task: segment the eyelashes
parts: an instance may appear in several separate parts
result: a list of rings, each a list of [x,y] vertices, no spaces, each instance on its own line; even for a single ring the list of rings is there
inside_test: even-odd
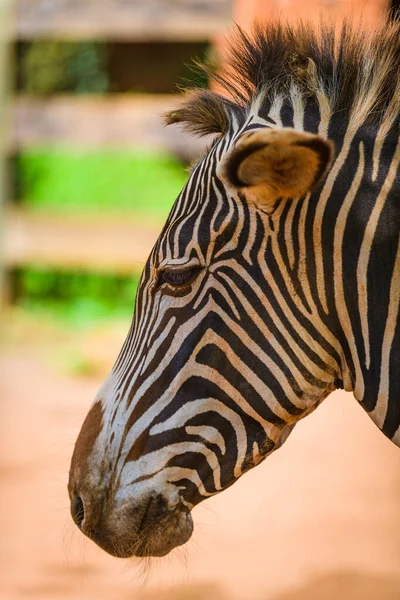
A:
[[[192,268],[163,270],[159,274],[156,286],[165,288],[165,290],[168,294],[168,290],[182,294],[190,291],[192,284],[203,269],[201,266],[190,267]]]

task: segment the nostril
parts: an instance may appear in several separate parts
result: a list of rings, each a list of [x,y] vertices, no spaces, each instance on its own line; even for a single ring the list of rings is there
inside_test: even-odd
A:
[[[71,503],[71,514],[74,521],[77,526],[81,528],[85,515],[84,505],[81,497],[75,496]]]

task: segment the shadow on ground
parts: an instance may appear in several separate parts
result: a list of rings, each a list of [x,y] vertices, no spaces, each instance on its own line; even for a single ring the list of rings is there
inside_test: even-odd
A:
[[[137,592],[126,597],[125,600],[229,600],[229,597],[223,592],[218,584],[208,583],[203,584],[172,587],[168,590],[159,590],[152,592],[144,592],[138,595]]]
[[[400,596],[400,579],[387,576],[371,575],[366,573],[356,572],[338,572],[324,574],[308,583],[303,587],[275,597],[274,600],[389,600],[399,600]],[[270,600],[268,595],[265,600]]]

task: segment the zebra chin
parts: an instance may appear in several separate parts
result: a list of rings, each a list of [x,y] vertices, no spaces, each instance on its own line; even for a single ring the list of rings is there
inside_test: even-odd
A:
[[[85,501],[88,497],[88,493],[81,496],[73,496],[71,503],[71,512],[73,519],[82,532],[110,555],[121,558],[140,557],[163,557],[175,548],[186,543],[191,536],[193,529],[192,517],[186,508],[179,503],[170,509],[168,501],[162,494],[152,494],[141,500],[127,499],[121,503],[114,502],[112,507],[106,502],[100,511],[96,503]]]

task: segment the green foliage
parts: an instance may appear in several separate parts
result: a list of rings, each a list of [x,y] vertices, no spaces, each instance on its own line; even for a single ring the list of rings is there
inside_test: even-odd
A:
[[[187,173],[179,161],[169,155],[138,151],[115,151],[109,150],[90,152],[85,151],[33,150],[24,153],[17,158],[17,176],[21,201],[30,207],[59,213],[96,212],[128,213],[159,218],[166,217],[175,199],[187,180]]]
[[[79,327],[89,326],[99,320],[131,317],[133,313],[134,301],[139,280],[139,274],[129,277],[119,277],[106,274],[73,272],[60,272],[32,267],[20,270],[16,274],[17,304],[37,313],[39,318],[42,314],[50,315]]]
[[[20,65],[21,79],[20,86],[24,92],[36,94],[50,94],[71,91],[77,93],[105,93],[109,87],[107,71],[107,61],[106,44],[97,42],[36,41],[25,46],[22,55]]]

